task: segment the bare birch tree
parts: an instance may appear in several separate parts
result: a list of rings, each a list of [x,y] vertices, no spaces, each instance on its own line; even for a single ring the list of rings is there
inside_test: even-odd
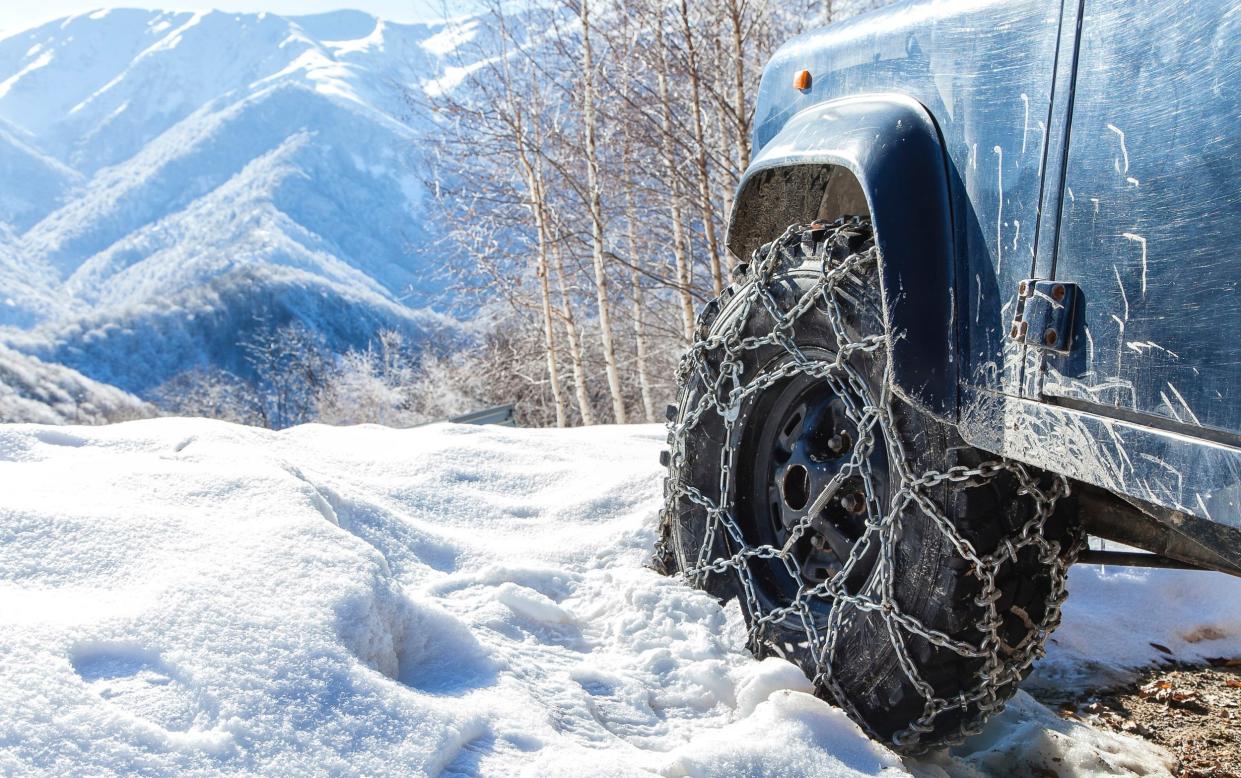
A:
[[[525,8],[493,0],[488,21],[471,28],[472,42],[457,51],[464,79],[429,100],[434,129],[427,139],[439,164],[428,172],[458,269],[458,289],[490,310],[501,307],[486,354],[501,360],[503,374],[481,369],[527,401],[547,403],[522,417],[563,424],[597,422],[600,404],[610,405],[610,419],[623,424],[632,416],[651,421],[659,404],[672,399],[676,361],[696,328],[695,306],[722,292],[725,282],[724,228],[735,189],[753,156],[754,105],[761,68],[780,43],[825,18],[836,21],[884,0],[801,1],[778,6],[765,0],[563,0],[557,6],[531,1]],[[438,372],[473,363],[467,354],[433,364]]]

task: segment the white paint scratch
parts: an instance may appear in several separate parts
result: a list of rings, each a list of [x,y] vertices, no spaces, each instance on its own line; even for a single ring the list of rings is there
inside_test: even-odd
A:
[[[1002,224],[1004,193],[1002,178],[1003,160],[1003,152],[1001,146],[997,145],[993,147],[993,152],[998,155],[997,172],[997,199],[998,199],[996,252],[997,252],[996,270],[998,276],[1002,263]]]
[[[1115,263],[1112,266],[1114,274],[1118,284],[1124,305],[1124,319],[1127,323],[1129,316],[1129,304],[1123,282],[1120,277]]]
[[[1129,169],[1129,159],[1125,139],[1125,133],[1114,125],[1110,123],[1106,125],[1108,129],[1112,131],[1118,135],[1123,158],[1123,171],[1120,167],[1120,162],[1114,159],[1114,165],[1117,172],[1127,176]]]
[[[1021,154],[1025,155],[1027,147],[1027,139],[1029,124],[1029,96],[1023,92],[1020,97],[1024,105],[1024,118]]]
[[[1159,391],[1159,396],[1163,404],[1175,421],[1179,422],[1183,421],[1167,396],[1163,391]]]
[[[1125,322],[1114,314],[1110,314],[1111,318],[1117,323],[1118,327],[1117,369],[1117,378],[1119,379],[1122,373],[1122,364],[1125,340],[1124,336],[1125,332]]]
[[[1186,413],[1193,423],[1199,426],[1202,426],[1201,422],[1191,409],[1183,396],[1174,385],[1168,382],[1167,386],[1180,403]]]
[[[977,288],[977,303],[975,307],[975,324],[979,323],[979,318],[982,305],[981,305],[983,297],[980,274],[976,274],[975,276]]]
[[[1167,470],[1177,479],[1177,487],[1175,492],[1172,497],[1179,502],[1179,498],[1183,491],[1183,479],[1180,472],[1164,460],[1143,452],[1138,455],[1148,461]]]
[[[1123,461],[1131,473],[1133,469],[1132,462],[1127,453],[1125,445],[1116,432],[1113,425],[1110,421],[1105,421],[1105,428],[1113,442],[1116,452]],[[1123,468],[1121,472],[1123,476]]]
[[[953,339],[952,335],[956,330],[955,320],[956,314],[955,289],[950,286],[948,291],[950,299],[950,320],[948,330],[948,361],[953,363]]]
[[[1202,512],[1202,517],[1205,518],[1210,519],[1211,517],[1210,513],[1206,505],[1202,499],[1201,494],[1195,492],[1195,498],[1199,508]]]
[[[1176,359],[1180,359],[1178,354],[1153,341],[1131,341],[1126,344],[1128,348],[1140,354],[1155,350],[1159,350],[1164,352]]]
[[[1046,127],[1044,122],[1040,120],[1037,124],[1040,133],[1039,146],[1040,152],[1039,156],[1038,177],[1041,179],[1043,175],[1043,167],[1046,155],[1042,152],[1046,144]]]
[[[1141,248],[1141,294],[1145,296],[1147,289],[1147,273],[1148,269],[1147,262],[1147,242],[1145,238],[1135,233],[1122,233],[1122,237],[1140,244]]]

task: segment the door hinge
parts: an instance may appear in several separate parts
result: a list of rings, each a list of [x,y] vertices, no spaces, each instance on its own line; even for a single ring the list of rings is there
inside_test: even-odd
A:
[[[1067,353],[1071,350],[1075,311],[1079,294],[1078,285],[1068,282],[1039,279],[1026,279],[1019,282],[1016,312],[1009,334],[1012,339],[1022,341],[1027,345],[1046,350]]]

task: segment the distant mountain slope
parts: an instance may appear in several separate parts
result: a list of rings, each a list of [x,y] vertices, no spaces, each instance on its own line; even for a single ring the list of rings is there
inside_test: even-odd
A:
[[[54,282],[55,274],[50,266],[24,256],[17,245],[17,239],[4,223],[0,221],[0,332],[6,327],[27,327],[50,316],[61,315],[67,310],[63,296],[56,291]]]
[[[425,212],[417,138],[423,129],[408,111],[407,93],[444,76],[454,47],[479,32],[479,26],[397,25],[352,10],[311,16],[111,10],[67,18],[0,40],[0,341],[142,394],[190,367],[238,366],[238,343],[256,327],[301,322],[335,350],[365,345],[378,329],[394,329],[414,338],[454,338],[461,328],[446,312],[436,234]]]
[[[307,17],[215,12],[157,12],[115,9],[52,22],[0,42],[0,114],[39,137],[49,152],[85,173],[128,159],[148,142],[208,104],[226,97],[238,98],[277,81],[301,82],[341,98],[362,102],[395,114],[403,105],[398,87],[435,76],[440,61],[422,43],[443,31],[443,25],[395,25],[355,11]]]
[[[47,363],[0,345],[0,423],[23,421],[50,424],[100,424],[149,417],[157,414],[154,407],[119,389],[92,380],[65,366]]]
[[[385,271],[382,285],[397,294],[416,280],[417,239],[425,238],[412,210],[418,199],[417,160],[412,156],[413,132],[366,107],[337,100],[296,83],[278,83],[220,108],[210,104],[149,143],[133,158],[100,172],[65,205],[31,228],[23,238],[24,250],[53,264],[66,278],[97,254],[117,246],[139,231],[180,215],[200,198],[213,197],[216,223],[233,219],[250,222],[245,200],[277,201],[302,230],[313,232],[355,261]],[[283,176],[263,175],[273,153],[282,157]],[[405,231],[408,241],[391,240]]]
[[[0,187],[0,221],[19,229],[26,229],[58,203],[67,190],[81,181],[82,176],[61,163],[37,150],[21,137],[21,131],[0,121],[0,182],[5,182]]]
[[[240,346],[257,338],[262,332],[292,322],[301,323],[330,349],[369,343],[381,329],[398,331],[406,342],[420,343],[436,336],[456,336],[459,325],[448,317],[425,310],[410,309],[376,294],[331,284],[314,274],[289,268],[246,266],[216,277],[203,285],[155,303],[134,304],[121,309],[104,309],[92,315],[68,319],[12,338],[15,346],[49,361],[59,362],[145,398],[165,381],[183,371],[218,366],[243,376],[251,373]]]

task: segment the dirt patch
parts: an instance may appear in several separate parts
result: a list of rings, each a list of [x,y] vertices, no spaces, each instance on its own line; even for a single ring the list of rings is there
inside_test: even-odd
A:
[[[1241,778],[1241,658],[1212,660],[1206,667],[1170,663],[1145,671],[1133,683],[1107,690],[1092,690],[1067,700],[1045,701],[1056,705],[1061,716],[1097,727],[1141,737],[1168,749],[1177,759],[1175,774],[1180,778]]]

